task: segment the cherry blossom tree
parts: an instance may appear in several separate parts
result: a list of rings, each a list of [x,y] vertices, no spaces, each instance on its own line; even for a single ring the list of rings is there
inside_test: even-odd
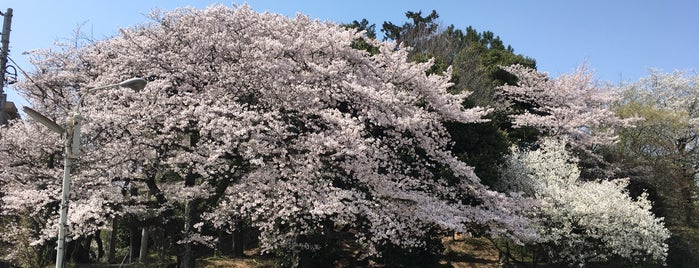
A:
[[[667,255],[668,246],[666,242],[671,233],[664,227],[662,218],[655,217],[651,211],[652,206],[645,192],[636,198],[630,197],[627,189],[628,179],[581,181],[577,161],[565,148],[565,143],[555,139],[544,138],[539,149],[532,151],[513,149],[513,153],[508,159],[503,171],[504,180],[501,188],[506,191],[519,192],[538,200],[538,205],[533,207],[532,214],[533,225],[539,234],[532,240],[522,239],[529,247],[542,247],[549,262],[583,266],[587,263],[623,259],[630,263],[664,262]]]
[[[39,124],[22,124],[18,122],[13,122],[8,126],[0,128],[0,155],[0,167],[0,176],[1,198],[0,202],[2,206],[0,217],[2,224],[0,228],[0,240],[4,244],[13,246],[12,250],[4,249],[5,258],[25,267],[41,267],[46,265],[46,255],[50,255],[50,246],[43,245],[48,235],[56,237],[56,229],[51,228],[53,223],[57,223],[58,207],[58,202],[56,198],[60,195],[60,179],[62,175],[62,168],[60,164],[62,143],[58,136]],[[55,222],[46,221],[46,218],[54,218]]]
[[[610,109],[610,105],[618,98],[613,91],[596,85],[593,80],[593,74],[583,65],[570,74],[564,74],[555,78],[549,78],[547,74],[539,72],[534,69],[518,65],[501,67],[518,78],[516,85],[507,85],[499,87],[504,98],[511,102],[524,104],[530,107],[522,113],[511,115],[513,127],[533,127],[542,132],[545,136],[566,137],[568,144],[574,148],[589,152],[593,146],[614,143],[617,139],[615,133],[616,127],[629,126],[636,118],[622,119],[616,116],[614,111]]]
[[[430,235],[446,230],[467,233],[474,227],[484,228],[494,235],[508,235],[517,238],[533,236],[525,217],[518,215],[529,203],[485,188],[469,167],[449,153],[450,137],[441,122],[449,121],[465,123],[481,122],[488,109],[478,108],[464,109],[461,104],[468,93],[448,95],[449,75],[426,75],[431,63],[409,63],[406,49],[390,42],[370,41],[380,52],[374,55],[352,48],[352,42],[363,35],[330,23],[324,23],[299,15],[292,19],[280,15],[255,13],[247,6],[233,8],[214,6],[201,10],[187,8],[161,14],[153,13],[153,22],[122,30],[119,35],[107,40],[60,51],[35,51],[36,70],[31,79],[17,86],[38,110],[52,118],[64,118],[76,105],[77,96],[96,85],[109,84],[137,75],[150,81],[141,93],[126,89],[109,89],[86,97],[82,108],[84,145],[79,167],[74,173],[69,236],[75,239],[105,227],[112,217],[128,218],[133,225],[160,229],[177,245],[176,252],[184,265],[192,265],[196,246],[216,246],[216,230],[234,231],[243,221],[260,230],[261,251],[288,256],[291,264],[301,265],[308,253],[322,252],[338,234],[343,234],[364,257],[379,257],[382,248],[394,246],[409,249],[425,248]],[[49,214],[38,236],[30,243],[43,244],[51,240],[56,214]],[[18,184],[21,164],[2,175],[3,182]],[[60,147],[55,141],[50,144],[27,144],[33,150],[52,150]],[[36,180],[27,180],[28,185],[17,189],[30,196]],[[17,206],[23,202],[5,196],[3,206]],[[2,159],[15,157],[13,150],[3,150]],[[57,202],[51,194],[46,202]]]

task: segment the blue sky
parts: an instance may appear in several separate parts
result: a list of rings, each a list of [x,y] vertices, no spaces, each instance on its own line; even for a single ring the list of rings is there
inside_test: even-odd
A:
[[[292,1],[248,0],[248,4],[255,10],[272,12],[292,16],[299,12],[324,21],[347,22],[364,18],[377,25],[377,32],[385,20],[399,25],[406,21],[404,13],[408,11],[422,11],[428,13],[434,9],[439,13],[441,22],[446,25],[452,24],[461,29],[471,25],[479,31],[491,30],[519,53],[536,59],[539,70],[554,76],[571,71],[586,61],[600,80],[614,83],[635,81],[646,75],[648,68],[655,68],[668,72],[676,70],[696,71],[699,66],[699,0],[620,0],[616,1],[588,0],[555,1],[551,0],[491,0],[470,1],[464,0],[432,1],[400,0],[363,0],[341,1],[319,0]],[[115,35],[120,27],[126,27],[148,21],[145,15],[155,8],[167,10],[185,6],[202,8],[215,3],[230,5],[244,1],[123,0],[119,1],[95,0],[70,0],[52,1],[30,0],[0,0],[0,9],[3,13],[8,8],[13,8],[12,30],[10,40],[10,55],[20,67],[29,70],[33,69],[22,52],[40,48],[50,48],[55,42],[68,40],[80,24],[82,31],[98,39],[103,39]],[[27,103],[6,87],[8,99],[22,105]]]

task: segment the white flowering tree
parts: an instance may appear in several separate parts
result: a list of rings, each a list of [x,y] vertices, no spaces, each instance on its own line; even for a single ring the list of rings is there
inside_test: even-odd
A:
[[[235,8],[214,5],[205,10],[185,9],[154,15],[152,23],[121,30],[119,36],[73,49],[35,52],[36,73],[18,87],[37,109],[60,122],[75,105],[78,94],[95,85],[114,83],[133,76],[144,77],[150,82],[142,92],[114,88],[85,97],[83,108],[83,156],[74,174],[69,237],[76,238],[102,228],[117,215],[134,225],[159,229],[177,245],[176,252],[185,265],[191,265],[196,246],[215,246],[217,230],[233,231],[244,221],[258,229],[262,251],[289,256],[292,264],[327,249],[340,233],[365,257],[377,257],[385,247],[424,249],[431,234],[448,230],[468,233],[475,226],[489,230],[492,234],[530,237],[526,218],[516,215],[526,204],[485,188],[470,168],[449,153],[450,137],[440,122],[476,123],[488,111],[480,108],[464,109],[461,104],[466,94],[448,95],[449,75],[425,75],[431,63],[409,63],[406,50],[389,42],[373,42],[380,52],[375,55],[352,48],[352,42],[363,35],[328,23],[322,23],[300,15],[292,19],[273,14],[257,14],[246,6]],[[21,165],[7,168],[0,179],[22,195],[30,195],[36,180],[18,183]],[[47,243],[53,239],[56,215],[49,213],[39,235],[31,243]],[[26,206],[33,198],[13,199],[3,196],[3,207]],[[56,143],[27,144],[33,150],[52,150],[61,146]],[[0,150],[0,159],[14,158],[15,150]],[[56,203],[55,195],[47,195],[48,202]],[[45,188],[57,192],[55,182]],[[4,132],[5,136],[22,134]]]
[[[650,210],[652,206],[646,193],[634,198],[628,195],[628,179],[585,181],[579,179],[580,172],[577,166],[577,160],[566,151],[564,141],[547,138],[542,141],[539,149],[532,151],[522,151],[514,148],[503,169],[503,179],[502,190],[522,193],[526,196],[533,197],[538,203],[532,211],[533,224],[539,235],[533,240],[522,239],[529,248],[543,248],[545,260],[550,262],[582,267],[589,263],[622,260],[628,263],[647,263],[652,262],[663,263],[667,255],[668,246],[666,242],[670,235],[669,231],[664,227],[662,218],[655,217]],[[530,250],[535,254],[537,250]]]

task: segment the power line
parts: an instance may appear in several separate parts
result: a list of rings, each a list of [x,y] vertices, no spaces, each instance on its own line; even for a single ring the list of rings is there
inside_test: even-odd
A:
[[[44,94],[45,94],[45,90],[41,87],[40,87],[38,83],[35,82],[29,74],[10,57],[8,55],[8,59],[14,64],[13,66],[17,68],[22,74],[25,78],[26,78],[35,86]]]

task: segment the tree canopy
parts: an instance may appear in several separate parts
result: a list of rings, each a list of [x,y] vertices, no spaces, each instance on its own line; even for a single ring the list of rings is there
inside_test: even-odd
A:
[[[651,70],[647,76],[634,83],[620,85],[617,89],[622,98],[612,107],[620,117],[629,118],[638,117],[634,128],[626,128],[619,131],[619,143],[605,151],[609,161],[613,162],[620,175],[631,178],[631,189],[638,192],[644,189],[653,195],[649,196],[654,202],[654,212],[665,218],[669,229],[673,232],[668,259],[668,264],[672,266],[692,266],[699,262],[698,232],[699,200],[697,196],[697,161],[699,140],[697,124],[699,113],[696,96],[699,92],[699,76],[693,73],[683,72],[664,73],[657,70]]]
[[[524,242],[531,246],[543,248],[543,252],[531,251],[534,259],[574,266],[584,266],[590,263],[621,259],[638,264],[654,262],[662,263],[667,256],[668,246],[665,242],[671,234],[664,226],[663,219],[655,217],[651,210],[652,205],[646,192],[634,199],[629,194],[627,188],[629,179],[587,181],[581,180],[578,160],[566,150],[564,141],[549,138],[545,138],[537,150],[523,150],[513,147],[513,154],[507,158],[503,173],[507,179],[503,180],[502,190],[521,192],[538,200],[539,204],[533,208],[534,222],[539,234],[536,239]]]
[[[536,70],[535,60],[519,54],[491,31],[440,25],[438,13],[407,12],[405,24],[383,23],[384,40],[377,40],[375,25],[363,20],[341,25],[314,20],[301,14],[293,18],[252,11],[247,5],[231,8],[216,4],[203,10],[188,8],[150,14],[150,22],[120,30],[116,36],[100,41],[80,42],[31,53],[37,70],[16,86],[35,109],[60,124],[79,107],[83,117],[82,154],[73,170],[68,232],[73,255],[89,252],[95,239],[100,256],[104,255],[101,230],[109,230],[110,245],[119,239],[131,256],[157,245],[164,259],[176,254],[179,267],[193,267],[196,258],[228,251],[241,251],[241,237],[253,237],[262,254],[276,255],[283,266],[326,267],[337,265],[340,258],[352,258],[354,266],[427,266],[434,254],[442,254],[442,237],[456,233],[488,237],[501,251],[502,261],[511,261],[581,266],[596,263],[641,265],[644,261],[661,264],[674,253],[665,224],[674,232],[693,225],[696,199],[696,82],[658,75],[628,87],[619,95],[593,82],[593,74],[583,67],[556,79]],[[33,120],[16,120],[0,130],[0,241],[4,256],[24,266],[43,267],[53,252],[57,228],[63,139]],[[131,77],[141,77],[149,82],[140,92],[118,87],[87,93],[99,85],[112,84]],[[604,177],[585,174],[589,161],[605,167]],[[677,185],[682,186],[680,198],[671,198]],[[658,185],[665,174],[674,184]]]
[[[465,108],[461,105],[468,92],[448,95],[449,75],[426,73],[433,63],[411,63],[407,51],[394,43],[371,41],[380,53],[374,55],[351,46],[360,35],[333,24],[319,22],[302,15],[292,19],[273,14],[257,14],[245,6],[234,8],[215,5],[204,10],[184,9],[153,15],[154,22],[121,30],[118,36],[82,47],[37,52],[34,61],[39,70],[20,87],[36,109],[56,120],[68,115],[79,96],[94,85],[113,83],[135,75],[150,81],[142,92],[114,88],[85,97],[83,108],[84,155],[73,177],[69,233],[72,239],[92,234],[114,217],[127,218],[139,226],[162,226],[184,262],[188,262],[193,245],[215,246],[216,230],[236,230],[243,221],[258,229],[262,251],[290,256],[292,263],[302,261],[303,252],[323,251],[335,233],[347,234],[366,256],[379,256],[384,247],[424,248],[433,231],[455,231],[467,233],[478,227],[495,234],[527,235],[527,219],[516,213],[527,204],[483,187],[472,169],[449,152],[449,134],[441,122],[479,123],[488,110],[481,108]],[[40,188],[55,190],[30,174],[15,177],[13,170],[42,167],[57,173],[61,166],[47,160],[51,153],[29,155],[26,162],[13,155],[23,150],[3,150],[2,165],[9,167],[2,179],[10,191],[3,196],[4,215],[24,215],[20,208],[33,207],[46,216],[36,219],[35,232],[28,239],[33,245],[47,245],[54,237],[56,195],[46,195],[42,199],[30,198]],[[27,125],[18,122],[1,135],[29,139],[37,124],[28,120]],[[55,150],[57,144],[32,144],[28,141],[2,140],[30,146],[32,151]]]

